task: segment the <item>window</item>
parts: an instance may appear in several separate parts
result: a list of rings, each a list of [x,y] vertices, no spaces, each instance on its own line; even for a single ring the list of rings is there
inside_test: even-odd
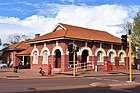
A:
[[[33,64],[38,64],[38,55],[36,50],[33,54]]]
[[[43,53],[43,60],[42,64],[48,64],[48,53],[49,52],[45,51]]]
[[[97,62],[103,62],[103,54],[100,50],[97,54]]]
[[[119,61],[120,63],[124,63],[124,54],[121,52],[119,55]]]
[[[123,53],[120,53],[119,56],[119,61],[123,61]]]
[[[110,52],[109,55],[108,59],[110,62],[114,62],[114,56],[113,52]]]

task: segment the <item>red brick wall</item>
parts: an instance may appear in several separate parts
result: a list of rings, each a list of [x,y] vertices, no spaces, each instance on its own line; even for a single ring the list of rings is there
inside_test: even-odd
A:
[[[70,43],[74,42],[70,40],[60,40],[59,39],[58,44],[62,49],[64,54],[62,55],[61,56],[61,68],[60,68],[62,72],[73,70],[70,68],[68,68],[68,62],[67,47],[68,43],[72,42]],[[89,56],[89,61],[90,63],[95,65],[97,64],[97,60],[95,54],[96,49],[100,47],[100,45],[101,44],[97,43],[88,42],[88,47],[90,47],[92,51],[92,55],[94,56]],[[46,46],[50,51],[50,55],[51,54],[49,57],[49,64],[52,64],[53,69],[54,67],[54,55],[52,55],[52,51],[53,49],[56,45],[56,41],[50,41],[52,42],[48,42],[47,41]],[[40,68],[38,67],[43,67],[43,69],[47,70],[48,65],[43,65],[42,63],[42,59],[43,59],[40,55],[39,57],[39,61],[37,65],[35,64],[33,64],[35,65],[31,64],[31,69],[36,69],[36,70]],[[119,65],[118,57],[115,57],[115,65],[112,66],[112,69],[127,68],[127,60],[125,60],[126,62],[125,66],[121,65]],[[83,47],[85,47],[85,42],[83,41],[75,41],[75,42],[79,47],[80,50]],[[109,44],[103,44],[102,46],[104,49],[107,55],[107,52],[110,48],[111,50],[111,45]],[[36,44],[36,46],[39,51],[39,53],[40,53],[44,46],[44,43],[38,43],[40,44]],[[113,47],[115,50],[118,56],[118,52],[121,48],[120,45],[114,45]],[[104,65],[99,65],[98,68],[100,70],[104,70]],[[81,57],[79,54],[77,59],[80,63],[81,61]],[[109,57],[106,57],[105,56],[104,61],[109,59],[107,58]],[[32,63],[32,59],[33,59],[31,56],[31,63]],[[33,45],[31,45],[31,46],[33,50]],[[127,50],[126,52],[128,52]]]

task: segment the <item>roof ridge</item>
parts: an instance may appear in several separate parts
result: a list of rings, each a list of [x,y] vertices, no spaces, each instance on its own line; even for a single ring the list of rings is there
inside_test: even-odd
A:
[[[64,25],[75,27],[81,28],[84,29],[90,30],[95,31],[93,30],[98,31],[105,32],[107,31],[102,30],[94,29],[86,27],[78,26],[68,24],[60,23],[58,23],[64,26],[65,27]],[[109,32],[107,32],[107,33],[108,33]]]
[[[17,42],[20,43],[16,46],[14,48],[18,47],[20,44],[24,42],[25,41]]]

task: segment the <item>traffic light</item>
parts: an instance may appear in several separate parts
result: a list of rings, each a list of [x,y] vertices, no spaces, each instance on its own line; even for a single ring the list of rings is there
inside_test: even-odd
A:
[[[76,52],[80,51],[79,50],[79,47],[77,45],[76,47]]]
[[[68,49],[69,53],[73,53],[74,52],[73,43],[69,43],[68,45]]]
[[[127,35],[122,35],[121,38],[123,48],[126,49],[127,47]]]

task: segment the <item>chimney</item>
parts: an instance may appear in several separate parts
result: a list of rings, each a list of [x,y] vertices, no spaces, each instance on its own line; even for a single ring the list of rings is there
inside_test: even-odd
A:
[[[35,34],[35,38],[39,37],[41,35],[39,34]]]

